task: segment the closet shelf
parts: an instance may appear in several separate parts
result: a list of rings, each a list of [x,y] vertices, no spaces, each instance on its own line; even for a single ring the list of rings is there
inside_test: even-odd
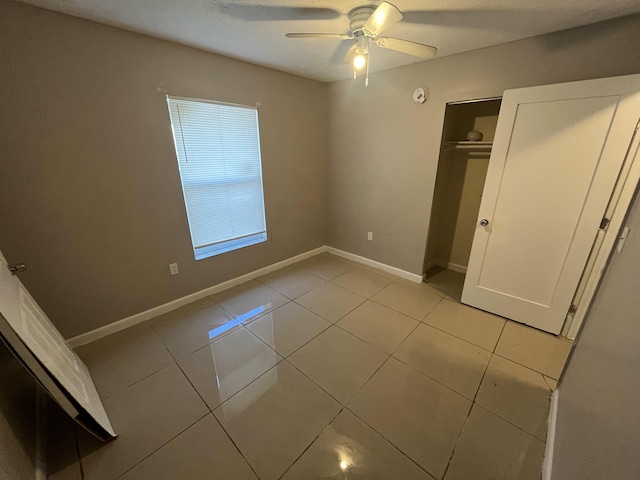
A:
[[[477,151],[484,151],[489,152],[493,146],[493,142],[473,141],[448,141],[444,143],[444,150],[454,150]]]

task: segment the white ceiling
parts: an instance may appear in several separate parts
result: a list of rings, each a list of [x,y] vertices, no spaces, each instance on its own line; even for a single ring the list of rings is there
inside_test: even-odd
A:
[[[353,70],[341,60],[353,41],[318,39],[288,39],[283,35],[288,32],[311,32],[348,33],[348,12],[354,7],[369,3],[363,0],[83,0],[21,0],[25,3],[169,40],[321,81],[332,81],[349,78]],[[640,12],[640,0],[477,0],[389,0],[405,13],[405,20],[387,30],[384,35],[436,46],[440,57]],[[371,71],[384,70],[421,61],[405,54],[377,48],[371,54]]]

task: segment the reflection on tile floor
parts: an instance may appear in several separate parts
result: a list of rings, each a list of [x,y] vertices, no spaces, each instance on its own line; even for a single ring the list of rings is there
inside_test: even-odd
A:
[[[77,349],[89,367],[119,438],[105,446],[71,425],[59,411],[53,422],[57,435],[76,437],[48,443],[50,479],[288,479],[423,479],[427,480],[540,479],[550,392],[554,389],[570,348],[569,342],[458,303],[464,275],[444,270],[420,285],[324,253]]]

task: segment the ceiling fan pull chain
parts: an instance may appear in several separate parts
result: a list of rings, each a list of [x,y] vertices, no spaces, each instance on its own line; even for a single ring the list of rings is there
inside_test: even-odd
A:
[[[367,54],[366,74],[365,83],[365,87],[368,86],[369,80],[369,63],[370,65],[371,56],[370,49]]]

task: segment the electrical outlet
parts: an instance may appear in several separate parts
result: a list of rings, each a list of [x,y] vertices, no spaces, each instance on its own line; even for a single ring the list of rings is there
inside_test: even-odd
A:
[[[371,241],[373,240],[373,232],[368,232],[367,237],[368,240]]]
[[[176,275],[179,273],[178,264],[176,263],[171,263],[173,264],[169,264],[170,274],[172,275]]]

